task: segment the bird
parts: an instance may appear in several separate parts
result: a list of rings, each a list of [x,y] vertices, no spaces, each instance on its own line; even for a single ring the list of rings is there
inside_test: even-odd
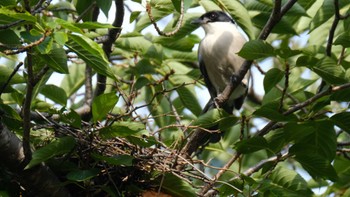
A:
[[[234,21],[229,15],[222,11],[214,10],[216,11],[209,11],[198,18],[192,21],[192,24],[200,25],[205,31],[205,36],[200,42],[198,50],[198,57],[199,67],[204,79],[205,84],[211,96],[210,103],[214,104],[216,97],[225,89],[227,85],[231,83],[231,80],[235,80],[236,74],[245,60],[237,54],[241,49],[247,40]],[[232,114],[234,109],[239,110],[242,106],[248,91],[249,73],[247,73],[239,86],[234,90],[226,103],[222,107],[227,113]]]
[[[215,98],[223,92],[227,85],[231,83],[232,80],[236,80],[237,73],[245,60],[237,54],[241,49],[247,40],[234,21],[229,15],[222,11],[209,11],[191,22],[193,24],[199,25],[205,30],[205,37],[200,41],[198,51],[198,57],[199,67],[204,79],[205,84],[209,92],[211,98],[203,110],[204,113],[218,106],[215,101]],[[234,109],[239,110],[242,106],[248,91],[250,73],[248,72],[242,81],[231,94],[227,102],[221,106],[228,114],[233,114]],[[219,133],[201,133],[200,142],[205,146],[209,143],[214,143],[219,142],[223,134],[223,130]],[[217,130],[220,126],[214,125],[208,130]]]

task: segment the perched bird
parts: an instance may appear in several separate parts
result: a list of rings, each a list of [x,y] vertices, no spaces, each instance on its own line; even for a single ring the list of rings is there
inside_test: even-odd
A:
[[[204,14],[199,18],[191,22],[194,24],[199,24],[204,30],[206,35],[200,43],[199,45],[198,54],[200,69],[204,78],[205,83],[211,96],[211,103],[213,104],[214,99],[220,94],[231,81],[235,79],[235,75],[244,61],[244,59],[236,54],[236,53],[240,51],[246,40],[231,17],[224,12],[220,11],[211,11]],[[234,109],[240,109],[244,101],[248,89],[249,73],[248,73],[242,82],[234,91],[226,103],[222,108],[231,115]]]

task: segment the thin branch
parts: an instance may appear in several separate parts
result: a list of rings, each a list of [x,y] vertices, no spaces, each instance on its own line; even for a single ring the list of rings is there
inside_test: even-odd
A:
[[[21,165],[23,168],[28,164],[32,157],[32,154],[30,146],[30,137],[31,123],[30,125],[31,117],[31,109],[30,111],[32,99],[34,86],[33,60],[32,59],[31,48],[27,53],[27,66],[26,64],[27,70],[27,74],[28,74],[26,95],[25,98],[22,111],[23,121],[23,149],[25,157]]]
[[[13,71],[7,80],[3,85],[0,90],[0,95],[1,95],[9,84],[14,75],[18,72],[19,68],[23,65],[23,62],[20,62],[14,69]]]
[[[293,113],[313,103],[319,99],[323,97],[331,94],[335,92],[350,88],[350,83],[347,83],[345,84],[333,87],[329,89],[319,93],[305,101],[301,103],[299,103],[292,107],[288,110],[283,113],[285,116]],[[275,121],[270,121],[265,127],[258,132],[257,131],[256,136],[262,136],[266,134],[271,130],[273,129],[277,122]]]
[[[41,38],[36,41],[33,42],[25,46],[21,47],[16,50],[5,50],[3,53],[6,55],[12,55],[21,53],[27,51],[32,48],[39,45],[40,44],[52,33],[51,31],[47,30]]]
[[[202,196],[204,196],[213,186],[216,182],[230,167],[240,156],[241,155],[240,153],[236,153],[225,165],[214,177],[212,181],[203,187],[203,189],[201,190],[199,195]]]
[[[282,112],[283,108],[284,98],[287,92],[287,91],[289,84],[289,77],[290,71],[289,73],[290,68],[288,62],[285,62],[285,67],[286,65],[285,72],[285,81],[284,88],[283,88],[281,97],[280,102],[279,111]]]
[[[124,17],[124,1],[122,0],[115,0],[116,9],[114,22],[112,24],[115,28],[109,29],[108,33],[104,41],[103,40],[103,45],[102,47],[108,59],[110,58],[110,55],[112,51],[112,47],[114,43],[119,36],[121,32],[122,28],[121,28],[123,23]],[[106,85],[106,76],[99,74],[98,73],[97,78],[97,82],[96,89],[94,95],[97,96],[101,94],[105,91]]]
[[[151,20],[151,22],[158,33],[159,35],[169,37],[174,35],[179,31],[181,26],[183,22],[184,14],[184,0],[180,0],[180,15],[174,30],[170,32],[164,32],[160,30],[152,15],[150,2],[147,2],[146,9],[147,12],[150,20]]]

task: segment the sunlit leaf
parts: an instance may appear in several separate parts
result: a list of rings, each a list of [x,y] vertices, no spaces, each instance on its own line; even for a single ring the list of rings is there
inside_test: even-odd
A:
[[[55,86],[57,85],[53,85],[49,84],[51,85],[46,85],[42,87],[41,92],[43,95],[55,102],[61,105],[65,106],[67,102],[67,96],[65,92],[62,88]]]
[[[254,40],[246,42],[243,47],[238,53],[238,55],[248,60],[252,60],[256,59],[263,58],[271,56],[274,56],[274,49],[271,45],[264,41],[260,40]]]
[[[74,52],[90,66],[97,72],[103,75],[113,78],[115,78],[113,72],[112,72],[105,54],[100,45],[88,38],[82,35],[69,34],[69,40],[66,44],[67,47]]]
[[[108,112],[112,110],[118,101],[119,99],[119,97],[113,92],[110,93],[102,94],[97,97],[93,100],[92,107],[92,114],[94,122],[101,120],[105,117],[106,117]]]

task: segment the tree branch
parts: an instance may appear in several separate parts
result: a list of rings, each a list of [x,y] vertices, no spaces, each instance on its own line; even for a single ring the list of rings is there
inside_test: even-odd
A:
[[[49,169],[47,166],[39,165],[31,169],[22,171],[22,164],[25,158],[23,150],[23,145],[19,138],[0,122],[0,159],[4,168],[14,174],[17,179],[20,183],[27,191],[35,196],[39,194],[42,196],[70,196],[69,192],[63,187],[61,182],[57,178]]]
[[[289,109],[282,114],[285,115],[285,116],[293,113],[313,103],[319,99],[323,97],[331,94],[335,92],[350,88],[350,83],[347,83],[345,84],[333,87],[329,89],[319,93],[305,101],[301,103],[299,103]],[[273,129],[277,122],[275,121],[270,121],[265,127],[256,133],[256,136],[263,136]]]
[[[112,47],[114,43],[119,36],[121,32],[122,28],[121,28],[123,23],[124,17],[124,1],[122,0],[115,0],[116,10],[114,23],[113,21],[112,25],[117,28],[115,28],[109,29],[108,33],[105,40],[103,41],[103,45],[102,47],[108,59],[110,58],[110,55],[112,51]],[[95,97],[103,93],[106,87],[106,76],[105,76],[98,74],[97,77],[97,83],[95,93],[94,92]]]
[[[159,35],[169,37],[174,35],[179,31],[181,26],[183,22],[184,14],[184,0],[180,0],[180,13],[179,20],[178,20],[174,30],[170,32],[164,32],[160,30],[152,15],[150,2],[147,2],[146,9],[148,15],[151,22],[158,33]]]

